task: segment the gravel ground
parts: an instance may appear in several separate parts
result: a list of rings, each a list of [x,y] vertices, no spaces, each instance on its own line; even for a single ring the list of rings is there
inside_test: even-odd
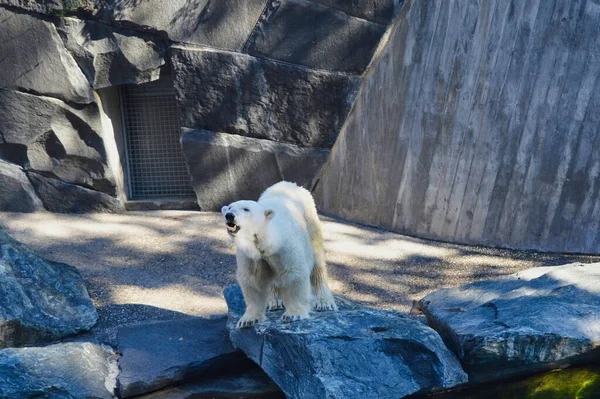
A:
[[[7,232],[45,257],[76,266],[87,281],[91,297],[98,309],[100,321],[94,332],[102,340],[112,344],[118,326],[153,320],[164,320],[195,316],[209,316],[227,312],[222,295],[223,288],[235,282],[235,260],[233,244],[226,232],[220,214],[188,211],[151,211],[120,214],[89,214],[85,215],[0,213],[0,224]],[[372,306],[409,312],[412,303],[434,289],[504,275],[535,266],[564,264],[576,261],[587,262],[600,261],[600,257],[574,256],[454,245],[414,238],[324,217],[323,222],[331,287],[334,292]]]

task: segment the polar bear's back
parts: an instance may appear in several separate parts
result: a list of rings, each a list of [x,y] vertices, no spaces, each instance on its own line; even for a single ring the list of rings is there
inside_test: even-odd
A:
[[[317,214],[314,201],[309,191],[304,188],[299,186],[295,183],[283,181],[273,185],[264,191],[260,197],[259,202],[274,200],[283,202],[290,206],[294,206],[296,210],[301,212],[306,218]]]

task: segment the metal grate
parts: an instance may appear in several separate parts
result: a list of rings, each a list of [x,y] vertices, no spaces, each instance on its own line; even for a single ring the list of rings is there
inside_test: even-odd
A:
[[[193,197],[194,193],[190,185],[190,178],[180,145],[180,137],[179,114],[171,79],[162,79],[154,82],[138,85],[123,85],[121,91],[126,142],[129,179],[130,199],[134,200],[173,197]]]

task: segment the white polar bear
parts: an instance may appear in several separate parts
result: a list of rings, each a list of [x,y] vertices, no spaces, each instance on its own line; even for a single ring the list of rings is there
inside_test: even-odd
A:
[[[238,328],[248,327],[258,322],[266,320],[265,310],[281,309],[285,305],[284,321],[291,321],[308,318],[311,306],[317,310],[337,310],[333,296],[328,286],[322,232],[314,201],[309,191],[290,182],[280,182],[266,189],[257,201],[238,201],[223,207],[221,211],[225,219],[229,235],[233,237],[236,244],[237,272],[237,279],[241,287],[246,303],[246,311],[237,324]]]

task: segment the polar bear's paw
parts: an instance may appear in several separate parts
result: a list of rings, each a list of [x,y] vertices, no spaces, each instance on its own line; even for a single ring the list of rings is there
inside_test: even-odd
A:
[[[239,320],[235,326],[239,329],[244,328],[249,328],[253,326],[254,324],[259,323],[266,320],[266,316],[264,315],[256,315],[245,313],[244,314]]]
[[[338,309],[333,299],[334,298],[329,299],[323,298],[318,298],[316,302],[314,304],[314,310],[319,311],[334,311],[338,310]]]
[[[267,305],[266,307],[267,311],[272,311],[284,309],[284,305],[282,299],[277,297],[272,297],[267,301]]]
[[[295,312],[287,310],[282,316],[282,320],[285,322],[291,322],[309,318],[309,314],[307,311]]]

